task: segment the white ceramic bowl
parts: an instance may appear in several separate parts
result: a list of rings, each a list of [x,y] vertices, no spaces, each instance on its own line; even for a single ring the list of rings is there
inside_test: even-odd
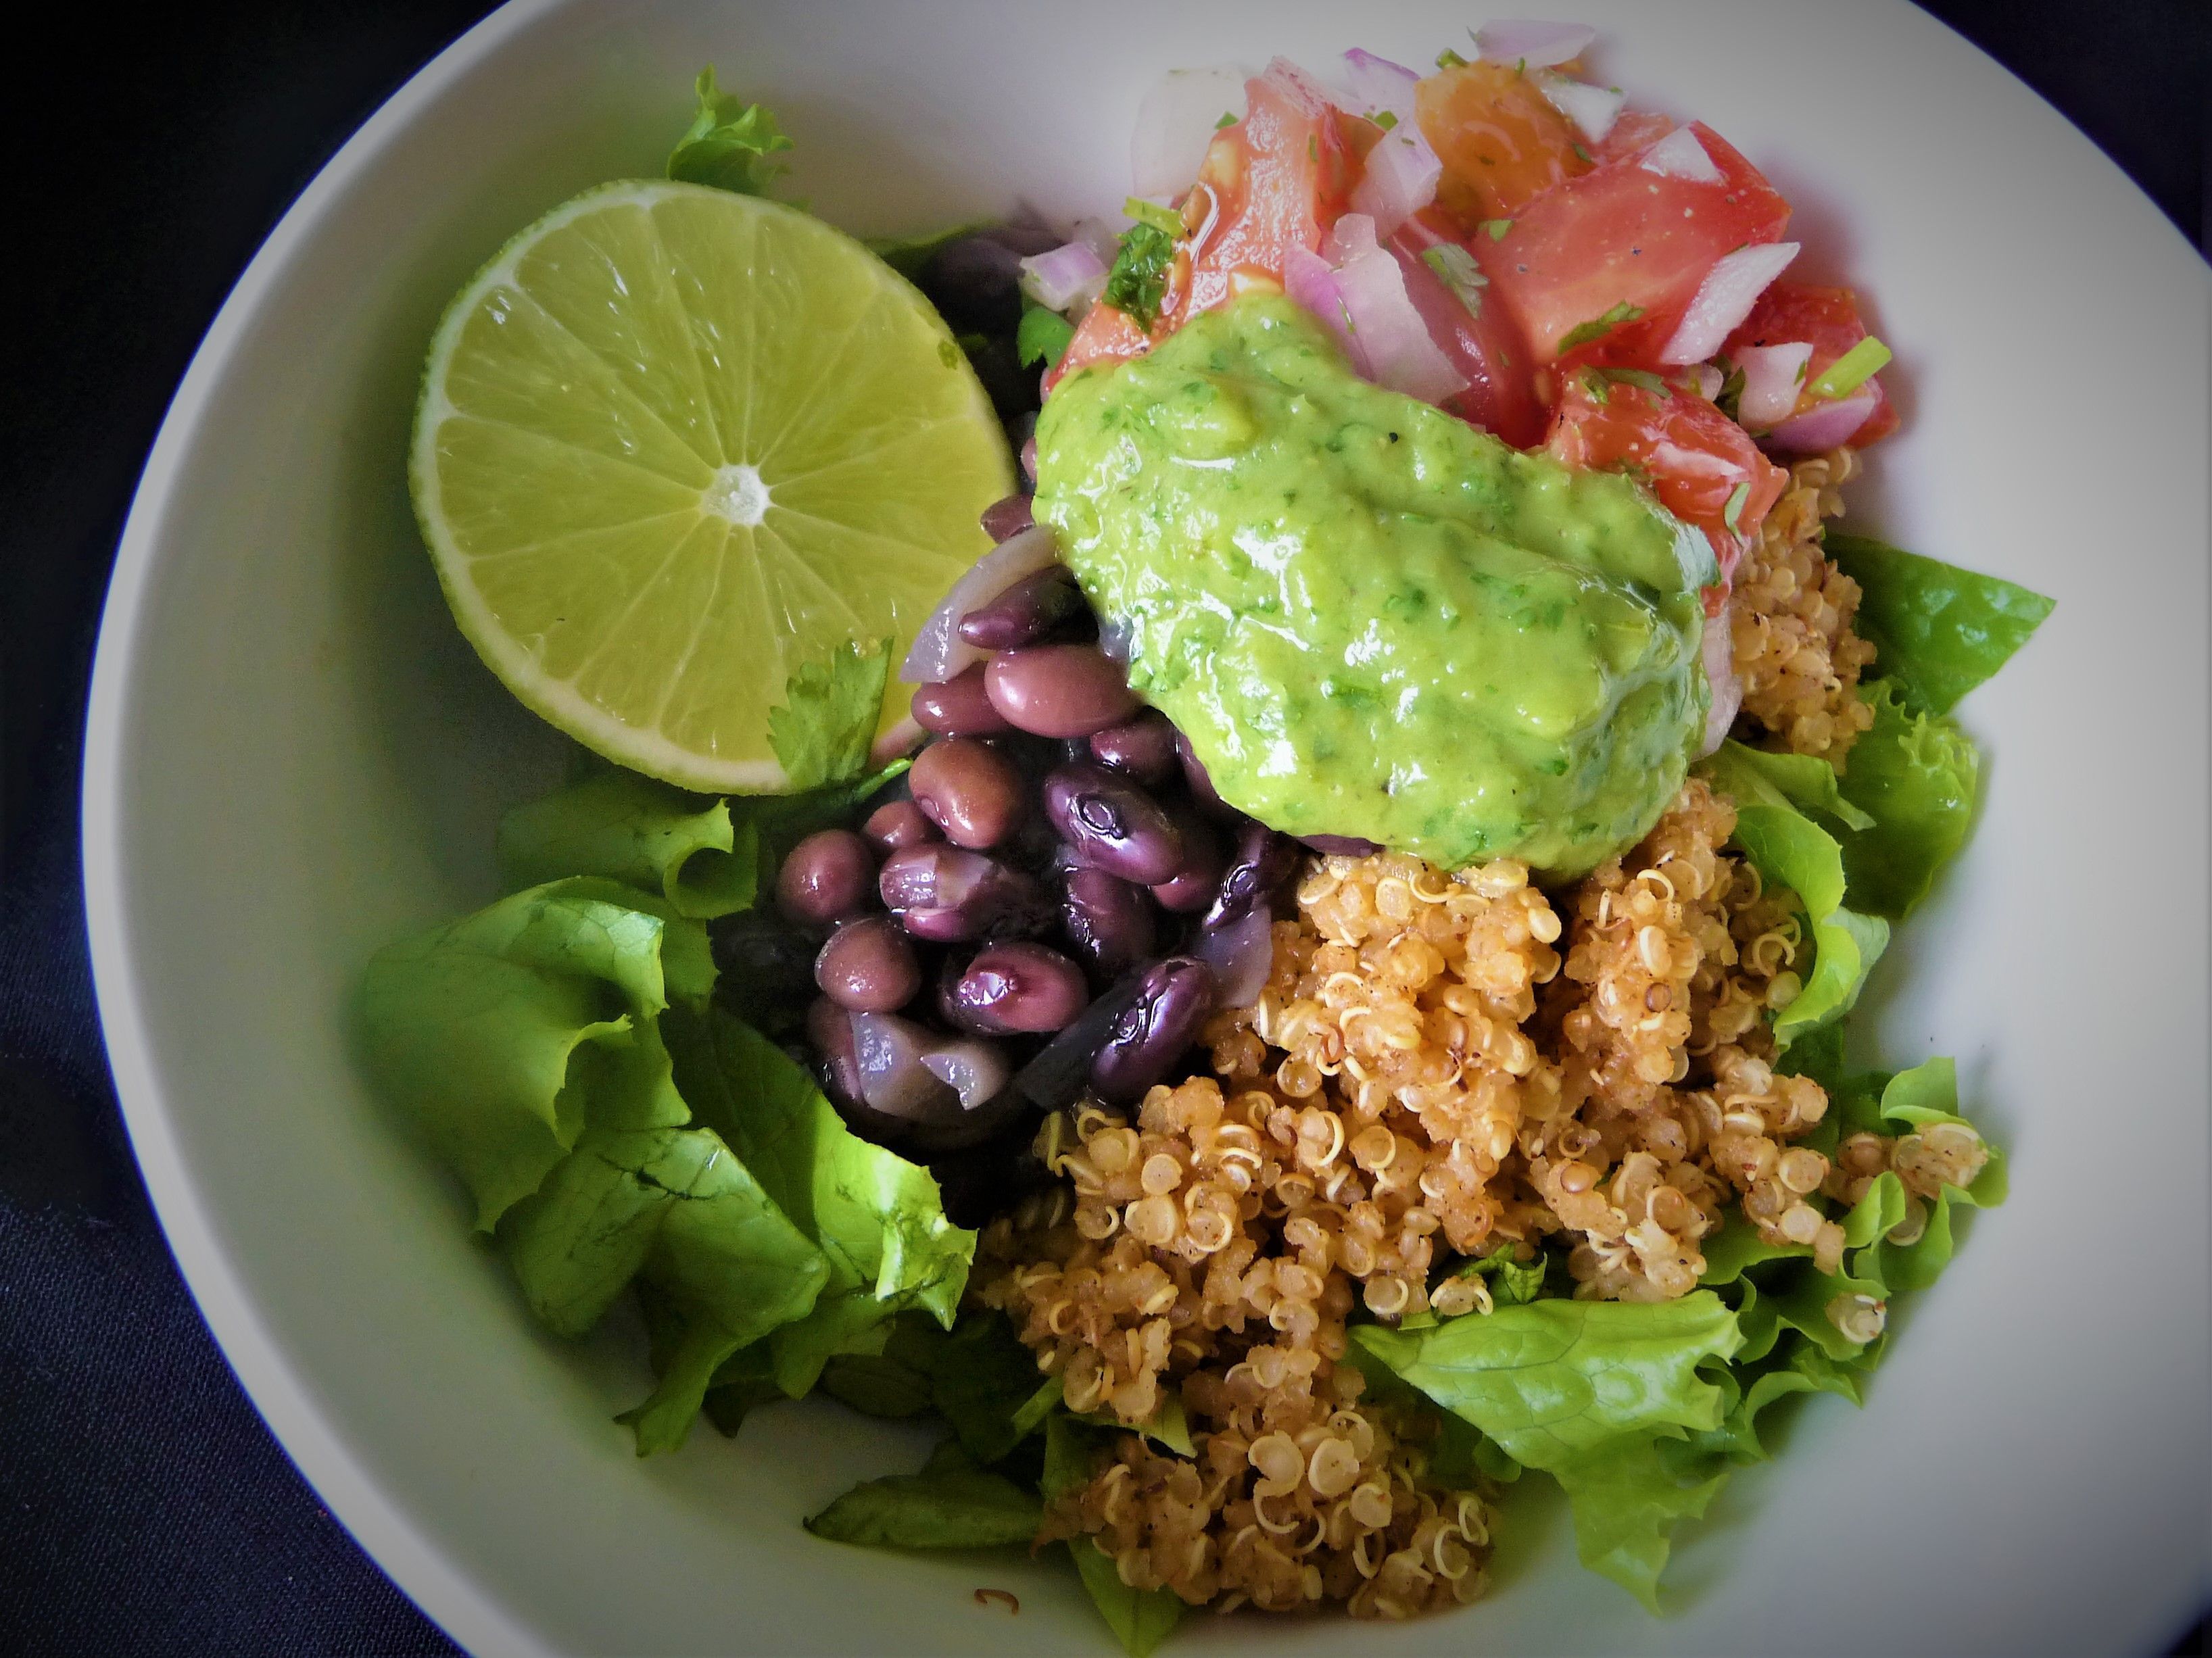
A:
[[[702,1426],[678,1456],[640,1463],[611,1419],[646,1383],[631,1329],[569,1350],[533,1332],[496,1258],[471,1241],[458,1188],[397,1133],[349,1061],[348,999],[374,947],[490,896],[495,817],[545,779],[556,744],[488,677],[451,626],[408,514],[403,461],[418,361],[442,302],[510,231],[586,184],[658,167],[702,61],[774,105],[799,143],[797,185],[829,217],[861,231],[919,229],[1030,201],[1063,216],[1119,203],[1134,106],[1164,66],[1288,54],[1316,62],[1356,44],[1420,63],[1479,18],[1456,5],[1188,4],[667,0],[657,5],[515,4],[421,73],[330,163],[252,264],[192,366],[155,448],[121,549],[94,678],[85,795],[86,872],[99,991],[121,1099],[167,1235],[214,1329],[263,1413],[332,1509],[431,1615],[480,1652],[1106,1652],[1107,1639],[1058,1564],[860,1553],[811,1540],[797,1520],[858,1477],[915,1466],[924,1437],[812,1403],[767,1412],[730,1442]],[[2145,1652],[2181,1624],[2207,1586],[2205,284],[2203,267],[2109,161],[1988,59],[1904,4],[1668,8],[1608,0],[1574,9],[1607,30],[1601,65],[1645,101],[1711,120],[1796,203],[1808,270],[1847,272],[1873,295],[1906,420],[1854,494],[1854,525],[2057,595],[2055,618],[1964,716],[1992,756],[1979,839],[1883,969],[1876,1010],[1890,1054],[1957,1054],[1971,1106],[2014,1155],[2011,1204],[1978,1220],[1958,1266],[1906,1314],[1864,1412],[1815,1400],[1774,1467],[1745,1473],[1676,1558],[1680,1615],[1658,1624],[1577,1565],[1559,1507],[1516,1508],[1491,1602],[1402,1629],[1198,1619],[1178,1641],[1270,1651]],[[1018,1590],[1019,1621],[971,1600],[981,1584]]]

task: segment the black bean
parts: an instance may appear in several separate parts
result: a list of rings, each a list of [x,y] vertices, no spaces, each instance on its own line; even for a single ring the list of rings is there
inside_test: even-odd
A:
[[[1079,1014],[1090,999],[1083,971],[1067,957],[1038,944],[1017,942],[993,945],[978,953],[951,984],[942,1005],[951,1018],[962,1028],[988,1035],[1042,1034],[1061,1029]]]
[[[964,942],[981,938],[1030,936],[1049,925],[1054,911],[1044,889],[1032,878],[981,853],[934,844],[900,850],[886,860],[878,882],[881,896],[911,934],[936,942]]]
[[[1100,764],[1126,774],[1149,787],[1159,787],[1177,775],[1179,762],[1176,729],[1157,710],[1146,708],[1129,721],[1092,734],[1086,742],[1090,754]]]
[[[1158,963],[1145,974],[1134,998],[1113,1021],[1091,1066],[1091,1086],[1109,1105],[1133,1106],[1150,1088],[1164,1080],[1195,1040],[1214,1003],[1215,975],[1206,963],[1190,957],[1174,957]]]
[[[1007,732],[1013,728],[991,702],[986,687],[985,664],[976,663],[945,682],[922,684],[915,691],[910,706],[913,717],[926,731],[940,735],[981,736]]]
[[[1018,728],[1049,738],[1083,738],[1127,720],[1140,706],[1121,667],[1091,644],[1042,644],[1006,653],[988,664],[986,683],[992,703]]]
[[[866,841],[849,829],[834,829],[819,831],[801,840],[786,857],[777,874],[776,892],[779,908],[793,920],[810,926],[826,926],[870,908],[876,874],[874,854]]]
[[[909,798],[890,801],[877,808],[863,824],[863,835],[878,852],[886,854],[939,839],[937,828]]]
[[[957,239],[936,252],[924,265],[916,284],[932,301],[955,332],[1012,333],[1019,323],[1023,303],[1018,287],[1020,255],[1000,242],[981,235]]]
[[[1227,861],[1220,837],[1194,808],[1186,805],[1175,816],[1184,850],[1182,864],[1173,877],[1152,887],[1152,895],[1164,909],[1175,914],[1191,914],[1207,908],[1219,887]]]
[[[1061,919],[1064,932],[1079,957],[1090,966],[1097,983],[1112,982],[1153,953],[1156,943],[1156,909],[1144,889],[1100,870],[1079,867],[1066,872],[1063,885]]]
[[[1014,763],[999,750],[975,738],[945,738],[929,744],[920,752],[908,776],[915,802],[953,845],[973,849],[988,849],[1006,839],[1026,811],[1025,793]]]
[[[1036,643],[1085,608],[1084,599],[1071,572],[1054,565],[1022,578],[994,598],[968,612],[957,624],[957,635],[968,643],[991,651],[1012,650]]]
[[[897,922],[888,917],[878,916],[845,922],[824,944],[815,963],[815,980],[823,994],[843,1007],[857,1011],[889,1012],[909,1001],[921,986],[920,967],[910,940]]]
[[[1207,927],[1219,927],[1238,920],[1255,908],[1269,907],[1277,890],[1296,869],[1301,854],[1297,842],[1249,818],[1239,829],[1235,851],[1203,921]]]
[[[1035,522],[1030,497],[1018,494],[1003,498],[985,509],[981,516],[981,526],[995,543],[1001,543],[1031,526]]]
[[[1176,823],[1156,801],[1130,781],[1095,765],[1068,765],[1057,768],[1044,781],[1045,817],[1084,865],[1146,886],[1173,878],[1182,865],[1185,848]]]

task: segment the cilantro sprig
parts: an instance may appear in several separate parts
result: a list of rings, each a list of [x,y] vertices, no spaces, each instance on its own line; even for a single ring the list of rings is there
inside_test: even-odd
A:
[[[1562,354],[1601,338],[1618,327],[1642,318],[1646,313],[1643,308],[1624,301],[1617,304],[1600,317],[1577,325],[1559,341],[1559,349]]]

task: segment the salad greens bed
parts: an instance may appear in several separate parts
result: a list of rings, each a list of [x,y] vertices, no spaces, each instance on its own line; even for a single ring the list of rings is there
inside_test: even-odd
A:
[[[952,1224],[932,1171],[854,1135],[765,1015],[718,973],[709,926],[738,923],[769,894],[783,853],[813,829],[846,822],[905,768],[866,769],[889,657],[857,647],[795,675],[771,726],[776,757],[803,789],[791,796],[707,799],[604,766],[506,817],[498,837],[508,892],[477,913],[386,949],[369,963],[360,1003],[366,1058],[381,1089],[468,1187],[477,1228],[506,1258],[532,1313],[554,1333],[580,1338],[629,1290],[645,1314],[656,1387],[623,1417],[641,1455],[675,1449],[700,1412],[729,1434],[757,1407],[819,1391],[869,1416],[940,1418],[949,1435],[920,1471],[864,1482],[805,1522],[831,1541],[907,1548],[1030,1547],[1051,1500],[1081,1484],[1110,1426],[1073,1416],[1001,1316],[962,1306],[977,1235]],[[1765,1245],[1740,1224],[1707,1240],[1702,1287],[1657,1305],[1575,1300],[1563,1259],[1516,1265],[1509,1249],[1446,1269],[1488,1278],[1494,1311],[1356,1325],[1350,1357],[1376,1395],[1433,1417],[1432,1477],[1449,1487],[1547,1474],[1570,1498],[1582,1560],[1653,1607],[1674,1526],[1705,1512],[1734,1466],[1768,1458],[1783,1400],[1819,1392],[1859,1402],[1887,1340],[1856,1341],[1825,1313],[1838,1295],[1883,1303],[1933,1283],[1955,1248],[1954,1206],[2001,1202],[2005,1165],[1996,1152],[1970,1187],[1945,1189],[1912,1242],[1899,1242],[1907,1196],[1895,1173],[1882,1174],[1844,1222],[1849,1248],[1839,1272],[1818,1272],[1807,1247]],[[1840,777],[1826,762],[1726,744],[1703,769],[1738,803],[1737,850],[1807,905],[1815,956],[1802,995],[1775,1019],[1784,1068],[1820,1081],[1832,1103],[1809,1146],[1827,1154],[1852,1133],[1902,1133],[1960,1120],[1953,1062],[1940,1058],[1895,1074],[1846,1062],[1847,1017],[1889,938],[1965,842],[1976,806],[1978,755],[1949,710],[2003,664],[2052,607],[2033,592],[1869,540],[1836,535],[1826,550],[1864,591],[1860,627],[1878,645],[1881,675],[1862,689],[1875,716]],[[760,191],[789,145],[768,113],[717,94],[710,70],[671,176]],[[1173,1594],[1129,1589],[1108,1557],[1079,1537],[1070,1552],[1100,1611],[1131,1654],[1148,1653],[1183,1611]],[[1189,1430],[1172,1404],[1144,1431],[1188,1455]],[[941,238],[884,247],[911,270]],[[1025,324],[1016,348],[1050,355],[1056,343]]]

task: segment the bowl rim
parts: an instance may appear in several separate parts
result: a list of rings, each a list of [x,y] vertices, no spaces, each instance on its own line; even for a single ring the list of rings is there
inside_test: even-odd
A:
[[[283,1351],[245,1288],[198,1189],[185,1174],[166,1089],[156,1068],[133,949],[119,811],[125,786],[126,721],[166,523],[197,428],[257,312],[348,190],[415,121],[419,112],[567,0],[508,0],[415,70],[339,147],[289,206],[231,288],[181,378],[147,456],[120,536],[98,629],[84,730],[80,849],[93,981],[102,1039],[127,1132],[167,1245],[223,1356],[284,1453],[384,1574],[452,1637],[471,1651],[543,1651],[544,1643],[434,1547],[384,1490]]]

